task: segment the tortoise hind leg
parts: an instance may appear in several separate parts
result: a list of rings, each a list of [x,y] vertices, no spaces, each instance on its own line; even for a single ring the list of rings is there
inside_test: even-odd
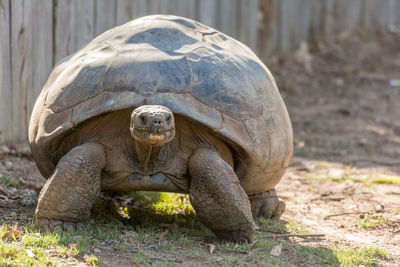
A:
[[[250,202],[253,216],[256,217],[260,216],[268,218],[278,218],[282,215],[285,210],[286,206],[284,202],[277,196],[275,189],[274,189],[260,193],[254,194],[250,194],[249,197]]]
[[[73,230],[80,226],[83,222],[88,220],[90,215],[90,210],[94,201],[100,192],[100,182],[101,170],[106,166],[106,157],[104,151],[103,146],[93,143],[88,143],[76,147],[69,151],[58,163],[56,169],[43,188],[40,193],[36,210],[36,223],[40,228],[59,232]]]
[[[243,190],[235,173],[231,166],[222,159],[216,151],[205,148],[200,148],[195,151],[189,160],[188,166],[191,177],[191,183],[189,191],[190,196],[190,200],[200,221],[214,232],[220,238],[233,241],[252,241],[255,224],[251,213],[251,209],[247,194]]]

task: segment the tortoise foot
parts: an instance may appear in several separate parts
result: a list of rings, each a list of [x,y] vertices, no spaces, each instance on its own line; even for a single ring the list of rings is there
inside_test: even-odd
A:
[[[257,217],[261,216],[267,218],[279,218],[284,212],[286,207],[285,202],[278,197],[274,189],[260,193],[254,194],[250,194],[249,196],[253,217]]]
[[[240,243],[249,243],[253,242],[253,232],[252,230],[244,231],[234,231],[218,230],[214,230],[215,234],[220,238],[226,241]]]
[[[189,170],[191,175],[190,196],[190,200],[199,219],[203,224],[209,228],[221,239],[238,242],[252,242],[255,228],[255,223],[251,214],[251,207],[247,196],[234,172],[233,168],[222,159],[217,152],[211,149],[201,148],[194,152],[189,161]]]
[[[42,230],[46,232],[54,232],[60,234],[67,232],[71,232],[75,231],[84,230],[86,231],[90,229],[90,225],[89,220],[75,222],[69,221],[41,218],[36,218],[36,225]]]

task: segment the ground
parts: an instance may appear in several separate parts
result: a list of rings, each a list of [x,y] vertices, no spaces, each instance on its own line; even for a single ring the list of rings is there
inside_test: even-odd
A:
[[[400,87],[395,80],[400,78],[400,36],[393,34],[378,35],[375,39],[364,33],[357,37],[340,36],[337,44],[326,46],[321,42],[310,48],[311,52],[304,46],[293,54],[271,58],[268,64],[277,81],[292,120],[295,140],[294,157],[289,169],[277,188],[277,192],[287,202],[287,209],[280,221],[260,219],[255,242],[251,244],[222,243],[214,235],[197,221],[186,195],[143,193],[121,196],[103,195],[97,202],[93,210],[92,222],[93,230],[61,236],[41,233],[32,225],[38,192],[45,181],[38,172],[26,144],[0,147],[0,265],[81,265],[120,266],[143,265],[168,266],[240,265],[245,266],[371,266],[400,266],[400,137]]]

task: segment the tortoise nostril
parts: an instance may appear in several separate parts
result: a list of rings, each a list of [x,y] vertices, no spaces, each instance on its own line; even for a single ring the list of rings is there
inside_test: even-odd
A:
[[[145,116],[143,115],[142,114],[139,118],[142,124],[145,125],[147,124],[147,120]]]
[[[153,123],[154,126],[158,127],[162,126],[162,121],[160,120],[154,120]]]

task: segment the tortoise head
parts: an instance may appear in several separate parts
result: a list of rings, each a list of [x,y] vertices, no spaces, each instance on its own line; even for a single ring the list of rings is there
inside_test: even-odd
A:
[[[169,142],[174,138],[175,134],[175,125],[173,113],[167,108],[163,106],[157,105],[144,105],[137,108],[133,111],[131,116],[130,131],[133,138],[137,141],[141,143],[156,146],[161,146]]]

